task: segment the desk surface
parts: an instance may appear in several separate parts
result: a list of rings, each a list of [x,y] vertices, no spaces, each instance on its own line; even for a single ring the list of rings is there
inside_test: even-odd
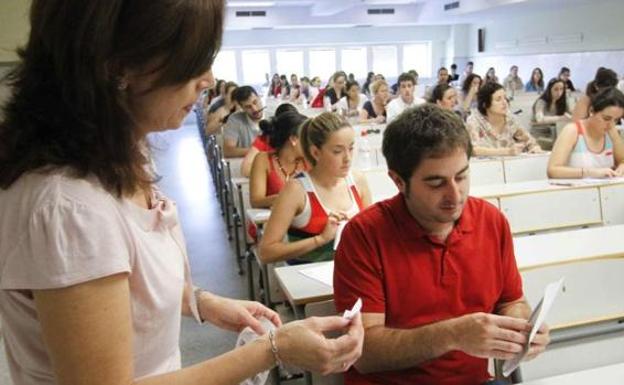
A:
[[[300,271],[304,269],[325,264],[331,264],[331,270],[333,273],[333,261],[331,262],[323,262],[308,264],[279,267],[275,269],[275,273],[282,288],[291,304],[296,305],[303,305],[309,303],[329,300],[333,298],[333,287],[325,284],[317,280],[304,275]]]
[[[514,246],[518,267],[520,271],[552,265],[570,263],[594,258],[609,257],[613,258],[617,257],[624,258],[624,243],[618,241],[624,233],[624,225],[617,225],[529,236],[514,238]],[[290,302],[297,305],[326,300],[333,298],[333,288],[317,280],[304,275],[299,270],[330,263],[333,268],[333,262],[323,262],[322,263],[288,266],[276,268],[275,273]]]
[[[522,383],[524,385],[585,385],[589,384],[612,385],[620,385],[624,384],[624,363],[620,364],[612,365],[561,375]]]
[[[520,271],[551,265],[562,264],[591,259],[624,257],[624,243],[619,241],[624,233],[624,225],[614,225],[612,226],[602,226],[583,229],[534,235],[521,237],[514,237],[514,248],[518,267]]]
[[[624,183],[624,178],[613,178],[611,179],[576,179],[571,180],[565,179],[559,180],[555,179],[547,180],[540,180],[512,183],[475,186],[471,188],[470,195],[482,198],[499,198],[509,196],[553,191],[571,189],[594,188],[615,185]]]

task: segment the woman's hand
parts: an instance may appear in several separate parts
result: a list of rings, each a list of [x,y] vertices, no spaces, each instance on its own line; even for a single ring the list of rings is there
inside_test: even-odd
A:
[[[198,299],[198,305],[200,314],[203,319],[223,329],[239,332],[246,327],[250,327],[255,332],[260,335],[266,333],[258,319],[263,317],[269,320],[277,327],[281,326],[282,324],[278,314],[272,310],[257,302],[230,299],[217,296],[207,292],[202,292]]]
[[[311,317],[304,320],[288,323],[277,330],[276,339],[280,359],[286,363],[308,370],[318,372],[324,375],[331,373],[344,372],[359,359],[362,353],[364,334],[360,313],[351,320],[339,316],[325,317]],[[346,333],[335,339],[329,339],[325,337],[324,332],[341,331]]]
[[[620,176],[616,171],[610,168],[587,168],[589,169],[585,169],[585,175],[589,177],[596,178],[608,178]]]
[[[323,245],[333,240],[336,234],[339,222],[350,219],[344,213],[338,212],[333,212],[328,215],[328,220],[326,225],[322,232],[318,235]]]
[[[622,164],[621,162],[615,170],[615,174],[616,172],[617,176],[624,176],[624,161]]]

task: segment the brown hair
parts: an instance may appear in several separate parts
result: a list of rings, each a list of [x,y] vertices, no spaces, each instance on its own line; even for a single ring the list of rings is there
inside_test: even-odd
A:
[[[92,0],[33,0],[30,15],[31,32],[26,46],[18,51],[21,61],[5,80],[12,89],[12,95],[5,107],[5,118],[0,124],[0,188],[9,188],[22,174],[44,167],[71,167],[79,178],[94,174],[108,191],[118,196],[130,195],[154,182],[154,177],[146,170],[147,156],[142,152],[141,137],[128,107],[125,92],[118,89],[122,69],[130,69],[159,75],[148,92],[160,87],[181,84],[210,70],[222,39],[224,0]]]
[[[427,103],[416,107],[407,109],[388,125],[383,135],[382,152],[387,161],[388,168],[396,172],[405,182],[408,186],[411,176],[425,158],[440,156],[451,152],[456,149],[464,149],[469,159],[472,152],[472,147],[469,135],[461,119],[454,112],[446,110],[434,104]]]
[[[374,81],[370,86],[370,90],[374,96],[377,93],[381,87],[385,85],[387,87],[389,87],[387,82],[385,81],[385,80],[381,79]]]
[[[328,112],[324,112],[315,117],[307,119],[301,126],[300,137],[302,148],[306,158],[314,167],[316,164],[316,160],[312,157],[310,149],[312,145],[313,145],[320,149],[325,144],[332,133],[342,128],[350,126],[346,119],[334,113]]]

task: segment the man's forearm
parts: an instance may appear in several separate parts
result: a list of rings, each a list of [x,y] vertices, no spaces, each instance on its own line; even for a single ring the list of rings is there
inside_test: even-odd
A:
[[[363,355],[355,365],[359,372],[366,373],[391,370],[399,370],[415,366],[432,359],[439,357],[448,352],[456,349],[453,344],[456,339],[453,335],[453,323],[456,319],[450,319],[412,329],[392,329],[381,325],[366,328]]]
[[[523,297],[522,299],[506,304],[502,304],[497,308],[496,313],[500,315],[523,319],[528,320],[531,314],[531,308],[527,301]]]

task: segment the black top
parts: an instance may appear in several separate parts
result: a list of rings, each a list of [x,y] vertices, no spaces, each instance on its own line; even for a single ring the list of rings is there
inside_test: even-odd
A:
[[[337,97],[336,92],[333,88],[329,88],[325,93],[324,97],[329,97],[331,105],[333,105],[338,102],[339,98]]]
[[[576,90],[574,86],[573,85],[572,81],[569,78],[566,83],[566,85],[567,89],[571,91],[571,92],[575,92]]]
[[[367,111],[369,119],[378,117],[377,116],[377,115],[371,102],[372,101],[366,101],[364,105],[363,104],[363,109]],[[383,116],[385,117],[386,116],[386,112],[384,108]]]

